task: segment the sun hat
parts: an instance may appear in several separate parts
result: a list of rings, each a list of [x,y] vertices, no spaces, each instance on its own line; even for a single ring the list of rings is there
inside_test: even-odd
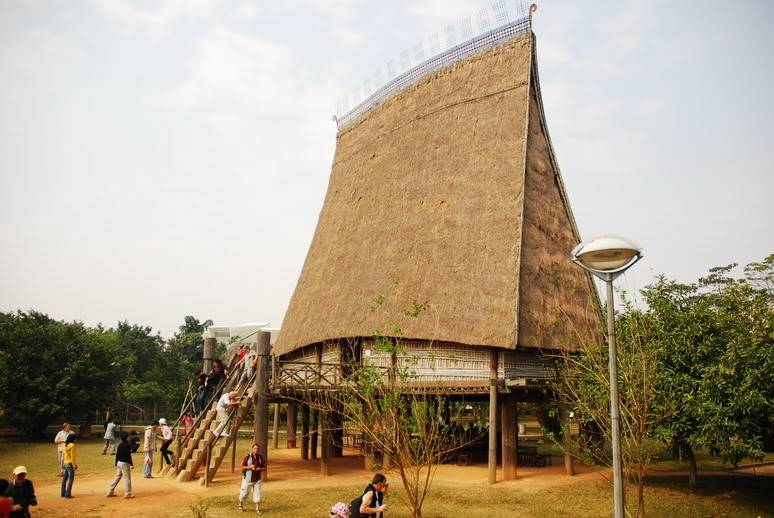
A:
[[[349,509],[348,505],[340,501],[331,507],[330,514],[334,516],[338,516],[342,518],[347,518],[349,513]]]
[[[21,465],[14,468],[13,473],[14,476],[16,476],[22,473],[26,474],[27,473],[27,469],[25,466]]]
[[[162,425],[167,425],[167,422],[165,418],[160,418],[158,422]]]

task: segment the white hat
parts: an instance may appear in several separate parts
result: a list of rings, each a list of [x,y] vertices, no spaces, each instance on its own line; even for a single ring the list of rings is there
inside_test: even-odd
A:
[[[160,418],[158,422],[162,425],[167,425],[167,422],[165,418]]]
[[[22,473],[26,474],[27,473],[27,469],[25,466],[21,465],[14,468],[13,473],[14,476],[16,476]]]

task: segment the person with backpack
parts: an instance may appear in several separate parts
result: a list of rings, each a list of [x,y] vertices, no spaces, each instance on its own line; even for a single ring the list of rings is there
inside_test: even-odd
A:
[[[260,453],[260,449],[258,444],[253,444],[250,453],[243,459],[241,464],[242,478],[240,492],[239,496],[238,511],[244,512],[243,502],[247,496],[248,491],[252,488],[252,495],[255,506],[256,514],[261,515],[260,504],[262,499],[261,488],[261,483],[262,473],[266,468],[264,460]]]
[[[361,496],[352,501],[350,505],[350,514],[351,518],[381,518],[387,509],[387,505],[383,503],[384,491],[388,484],[386,477],[381,472],[374,475],[371,483],[365,488]]]

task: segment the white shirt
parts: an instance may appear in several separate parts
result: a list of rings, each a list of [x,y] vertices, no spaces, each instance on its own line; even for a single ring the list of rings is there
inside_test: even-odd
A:
[[[173,438],[173,432],[172,432],[170,427],[166,425],[162,425],[161,430],[163,440],[169,440]]]
[[[61,452],[64,448],[67,437],[68,437],[74,433],[72,430],[65,432],[64,430],[60,430],[55,437],[54,441],[57,445],[57,451]]]
[[[115,439],[115,432],[116,424],[112,422],[107,425],[106,431],[103,438],[106,439]]]
[[[227,413],[227,406],[230,402],[230,398],[228,393],[221,395],[216,408],[218,413],[222,415]]]

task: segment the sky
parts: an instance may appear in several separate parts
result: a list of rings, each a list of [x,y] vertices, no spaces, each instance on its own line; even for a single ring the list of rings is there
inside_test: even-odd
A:
[[[188,314],[226,326],[263,320],[279,327],[301,270],[325,196],[335,147],[336,127],[332,119],[337,103],[400,62],[401,53],[421,42],[429,53],[435,32],[445,48],[449,25],[460,35],[468,16],[476,28],[482,9],[495,26],[495,10],[488,0],[289,0],[278,2],[235,0],[5,0],[0,3],[0,311],[38,310],[58,319],[111,326],[122,320],[149,326],[169,338]],[[587,2],[544,0],[534,15],[540,78],[548,126],[582,239],[604,234],[624,235],[643,246],[645,258],[619,281],[619,287],[634,292],[661,274],[691,282],[716,265],[757,261],[774,252],[774,148],[771,129],[774,118],[774,3],[763,1],[638,1]],[[517,14],[516,0],[505,0],[511,19]]]

